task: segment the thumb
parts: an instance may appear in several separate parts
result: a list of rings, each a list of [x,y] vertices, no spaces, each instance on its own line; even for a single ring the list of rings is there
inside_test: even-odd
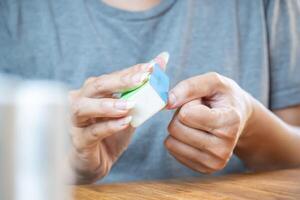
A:
[[[220,90],[220,89],[222,85],[221,76],[216,73],[208,73],[202,75],[196,76],[182,81],[173,88],[169,93],[168,103],[167,108],[170,109],[175,109],[188,102],[195,99],[199,98],[208,97],[213,95]]]

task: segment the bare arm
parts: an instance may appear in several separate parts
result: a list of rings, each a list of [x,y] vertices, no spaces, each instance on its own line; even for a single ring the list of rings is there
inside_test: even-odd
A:
[[[277,116],[271,111],[266,108],[259,102],[242,89],[232,80],[216,73],[207,73],[187,79],[179,83],[170,91],[168,108],[173,109],[178,109],[169,125],[168,129],[170,133],[165,142],[166,147],[173,156],[180,162],[197,171],[205,173],[211,173],[220,170],[226,166],[233,152],[251,169],[256,170],[267,170],[300,166],[300,127],[296,126],[300,124],[300,106],[276,111]]]
[[[263,170],[283,168],[300,166],[300,155],[299,157],[300,149],[300,106],[297,106],[274,111],[274,114],[259,104],[255,102],[254,111],[248,125],[245,129],[245,135],[241,137],[234,152],[251,168],[257,170]]]
[[[295,106],[283,109],[273,111],[277,116],[287,123],[293,126],[297,126],[300,127],[300,105],[296,105],[298,106]]]

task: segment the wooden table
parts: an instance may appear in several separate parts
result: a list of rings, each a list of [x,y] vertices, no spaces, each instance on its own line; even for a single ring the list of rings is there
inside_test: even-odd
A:
[[[142,199],[179,200],[183,200],[187,199],[191,200],[210,199],[214,200],[243,199],[255,199],[259,200],[278,199],[294,199],[300,200],[300,169],[292,169],[288,170],[285,170],[269,172],[248,174],[232,175],[222,177],[218,177],[202,180],[193,178],[180,180],[154,181],[137,182],[99,185],[79,186],[74,187],[74,200],[98,200],[102,199],[117,200],[126,199],[130,200],[137,199]]]

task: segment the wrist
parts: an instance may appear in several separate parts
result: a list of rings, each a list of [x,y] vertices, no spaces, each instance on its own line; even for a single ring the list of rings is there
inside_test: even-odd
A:
[[[263,111],[262,109],[263,105],[262,105],[256,100],[252,97],[251,98],[252,100],[251,111],[248,118],[246,122],[243,130],[240,136],[234,149],[234,153],[242,160],[243,160],[244,164],[251,169],[257,169],[257,166],[254,164],[264,159],[261,155],[262,143],[264,141],[261,128],[262,128],[261,123],[261,116]]]
[[[96,180],[101,178],[107,175],[111,167],[111,166],[103,156],[101,156],[99,152],[95,151],[90,151],[90,149],[86,150],[82,150],[79,152],[75,149],[73,148],[69,156],[69,162],[72,170],[75,176],[74,175],[75,180],[75,184],[89,184],[95,182]]]
[[[246,122],[243,130],[238,140],[234,151],[238,154],[243,154],[249,156],[251,155],[248,153],[254,151],[252,150],[259,151],[260,148],[261,150],[261,145],[264,145],[265,141],[266,133],[270,133],[270,130],[267,130],[270,125],[268,124],[269,120],[265,121],[268,117],[267,109],[258,101],[251,96],[249,95],[250,96],[252,105],[251,106],[251,112]]]
[[[249,94],[247,92],[246,97],[246,117],[242,131],[240,137],[240,139],[248,137],[252,134],[257,122],[257,115],[259,107],[259,102],[255,99]]]

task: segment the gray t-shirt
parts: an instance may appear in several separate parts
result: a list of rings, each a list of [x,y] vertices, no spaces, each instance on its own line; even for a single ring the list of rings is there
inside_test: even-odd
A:
[[[171,81],[171,86],[188,77],[211,71],[216,71],[235,80],[242,87],[265,105],[271,109],[279,109],[300,103],[300,3],[296,0],[229,0],[225,1],[215,0],[164,0],[157,6],[145,12],[129,12],[110,7],[99,0],[32,0],[28,1],[16,0],[0,0],[0,72],[20,75],[26,78],[38,78],[59,80],[65,82],[72,88],[79,88],[87,77],[112,72],[142,62],[146,62],[162,51],[169,51],[171,56],[167,71]],[[172,116],[172,111],[163,111],[153,117],[137,130],[128,149],[113,167],[109,175],[99,182],[104,182],[170,178],[204,175],[194,172],[181,164],[168,154],[163,145],[163,141],[167,135],[166,127]],[[240,172],[246,170],[237,157],[233,156],[228,165],[216,175],[227,173]]]

